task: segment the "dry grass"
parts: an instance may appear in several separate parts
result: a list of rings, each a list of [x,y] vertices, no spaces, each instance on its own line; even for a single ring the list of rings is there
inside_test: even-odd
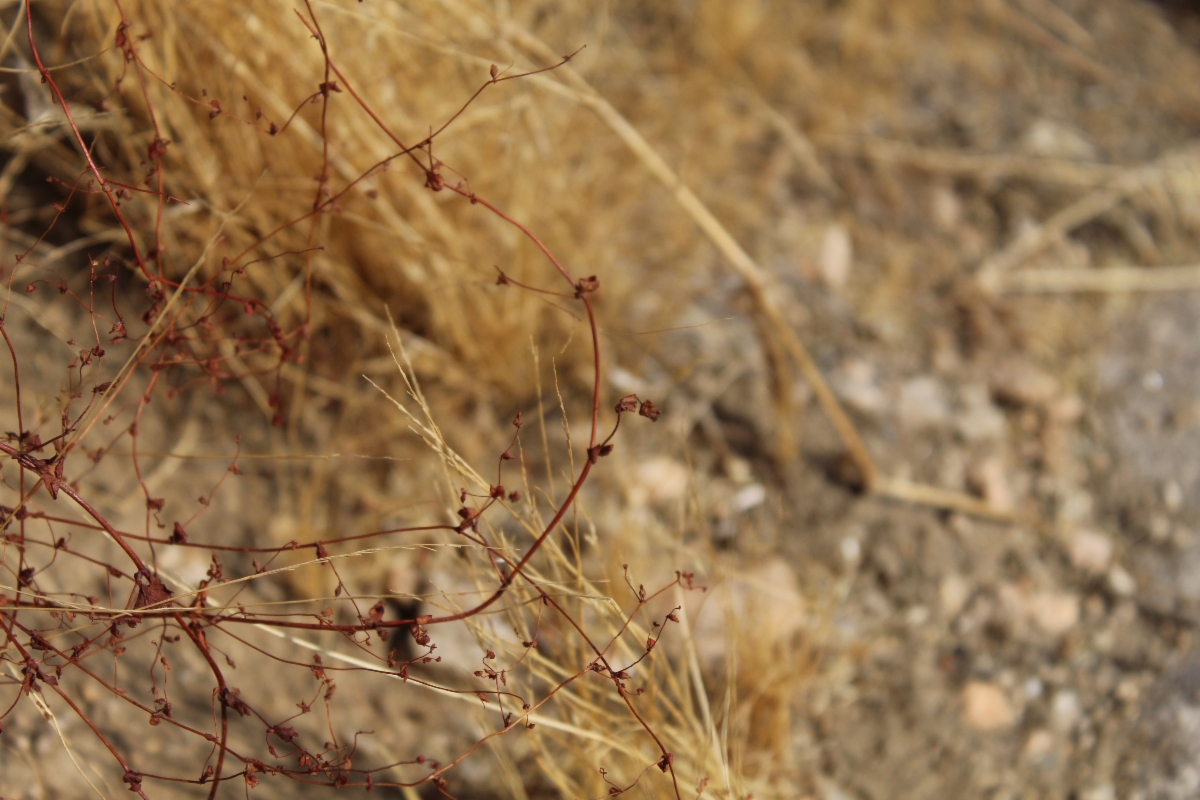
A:
[[[392,154],[396,147],[359,109],[336,96],[326,124],[304,100],[321,79],[321,56],[288,6],[130,3],[123,10],[150,78],[143,86],[108,44],[120,18],[114,6],[77,4],[42,21],[64,33],[48,62],[74,51],[85,61],[60,78],[78,100],[72,112],[97,139],[95,160],[135,175],[145,169],[152,120],[170,143],[162,159],[170,196],[159,234],[166,273],[199,283],[213,276],[223,257],[247,250],[263,260],[246,268],[247,294],[266,299],[284,329],[306,322],[313,337],[303,345],[304,366],[285,366],[285,434],[247,434],[257,456],[281,460],[271,488],[276,508],[234,499],[224,509],[281,541],[369,527],[415,500],[434,507],[420,515],[442,520],[458,481],[482,481],[467,465],[494,458],[498,410],[561,405],[568,458],[543,412],[541,452],[528,457],[535,474],[517,521],[530,531],[541,524],[539,495],[552,499],[573,472],[567,405],[580,395],[590,354],[572,311],[534,294],[493,288],[496,267],[523,283],[546,284],[540,254],[493,220],[426,190],[418,172],[398,164],[361,182],[313,225],[288,225],[312,204],[324,158],[332,167],[329,184],[338,189]],[[570,263],[603,276],[602,319],[606,358],[619,365],[642,354],[640,331],[671,329],[693,299],[709,294],[701,273],[683,268],[697,261],[690,221],[655,194],[599,119],[579,113],[589,98],[551,79],[531,79],[490,90],[436,140],[434,155],[478,192],[537,231]],[[314,5],[337,61],[393,128],[418,137],[455,113],[493,63],[539,66],[550,51],[510,20],[482,24],[474,7],[444,2],[429,7]],[[650,724],[675,749],[681,785],[693,792],[707,777],[715,797],[788,795],[783,756],[795,669],[708,688],[689,633],[641,668]],[[710,554],[683,551],[680,536],[644,515],[600,543],[592,515],[622,518],[623,481],[608,479],[573,520],[574,541],[553,542],[537,580],[562,589],[598,641],[617,633],[625,589],[619,564],[625,550],[643,555],[632,567],[649,586],[680,568],[700,569],[710,585],[721,581]],[[556,694],[553,716],[535,715],[546,734],[497,749],[512,795],[523,795],[521,772],[535,762],[564,797],[605,794],[598,767],[627,784],[655,759],[605,695],[581,681]],[[228,409],[192,407],[147,421],[145,458],[160,459],[144,480],[148,490],[174,496],[212,476],[204,457],[223,452],[242,426],[259,427],[234,402]],[[37,88],[25,85],[26,121],[13,112],[7,142],[21,164],[30,161],[66,182],[77,177],[58,111],[34,109]],[[216,342],[216,353],[241,373],[246,399],[270,420],[276,404],[270,355],[234,353],[231,342]],[[390,574],[416,572],[429,608],[461,601],[436,584],[467,587],[478,564],[428,568],[397,551]],[[372,458],[392,458],[410,421],[448,467],[449,497],[430,485],[427,456],[380,469]],[[33,249],[41,266],[121,239],[99,212],[78,219],[87,239]],[[552,648],[530,653],[526,689],[541,692],[578,669],[573,652]],[[122,202],[141,252],[154,248],[155,197],[135,194]],[[389,332],[401,337],[428,394],[397,378],[382,348]],[[136,521],[141,500],[110,473],[90,480],[109,491],[114,512]],[[302,568],[286,574],[295,596],[319,600],[329,593],[316,571]],[[423,413],[406,421],[360,378],[364,372],[396,398],[409,392]],[[468,637],[507,656],[511,648],[492,619],[469,626]],[[356,567],[370,551],[346,553],[348,579],[368,587],[381,579],[380,566]],[[61,339],[69,327],[22,297],[13,301]],[[628,658],[651,631],[639,619],[613,655]],[[507,613],[517,629],[530,626],[528,605],[516,600]],[[292,643],[346,662],[347,654],[291,636]],[[771,646],[785,662],[798,642],[790,631]],[[47,374],[24,383],[26,398],[40,389]],[[558,402],[542,396],[542,382],[553,382]],[[634,447],[623,463],[633,465],[645,447]],[[32,245],[14,230],[12,246]],[[361,470],[345,454],[368,459]],[[696,511],[681,507],[681,524]],[[390,312],[402,334],[384,321]]]

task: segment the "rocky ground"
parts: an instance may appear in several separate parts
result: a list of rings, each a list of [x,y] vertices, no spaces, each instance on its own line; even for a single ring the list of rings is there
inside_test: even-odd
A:
[[[781,305],[854,421],[883,474],[982,498],[998,514],[971,514],[865,494],[806,382],[792,382],[799,454],[781,461],[769,370],[751,305],[716,253],[697,249],[695,273],[680,281],[678,329],[613,347],[612,388],[662,397],[667,414],[657,431],[623,439],[611,474],[588,499],[600,540],[618,529],[677,531],[670,549],[628,546],[650,573],[710,565],[714,601],[689,606],[703,668],[714,679],[729,673],[731,651],[757,694],[744,700],[749,772],[770,766],[787,777],[780,795],[839,800],[952,797],[1171,800],[1200,797],[1200,425],[1200,280],[1168,291],[1126,291],[1115,271],[1195,264],[1200,253],[1200,161],[1192,144],[1199,125],[1200,28],[1193,4],[1114,0],[998,0],[950,10],[914,0],[901,3],[834,3],[799,26],[804,46],[776,41],[765,27],[729,57],[782,113],[784,125],[731,136],[740,168],[694,178],[698,190],[769,273]],[[734,118],[690,119],[686,88],[706,96],[713,53],[692,41],[688,9],[655,15],[617,9],[622,35],[642,49],[661,82],[624,86],[625,72],[595,78],[636,122],[639,103],[679,101],[679,140]],[[31,722],[11,726],[3,741],[23,766],[16,796],[53,797],[57,771],[36,769],[39,760],[62,759],[57,738]],[[395,503],[413,467],[400,466],[352,501],[374,512]],[[293,525],[265,507],[260,520],[243,510],[245,528]],[[486,768],[463,779],[484,798],[497,790]],[[731,626],[715,609],[723,602],[740,616],[736,648],[725,647]],[[802,94],[773,73],[773,63],[804,77]],[[1070,288],[1081,272],[1112,281]],[[419,727],[428,708],[402,711]]]

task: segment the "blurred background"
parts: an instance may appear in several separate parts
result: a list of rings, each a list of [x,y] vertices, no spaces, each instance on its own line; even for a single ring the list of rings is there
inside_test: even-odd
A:
[[[1190,798],[1200,793],[1200,530],[1200,15],[1194,3],[1135,0],[509,2],[313,1],[331,57],[384,124],[410,144],[451,118],[496,67],[506,75],[572,60],[551,72],[491,86],[433,141],[439,171],[529,227],[576,276],[597,275],[604,408],[635,391],[665,410],[658,425],[625,423],[570,522],[577,579],[618,598],[624,566],[655,589],[686,569],[708,590],[686,595],[688,636],[662,654],[663,717],[695,756],[684,794],[734,798]],[[322,52],[288,2],[35,2],[35,34],[99,163],[137,183],[160,167],[171,204],[141,193],[122,199],[140,242],[169,276],[221,274],[221,257],[255,253],[236,283],[296,336],[283,363],[276,348],[241,345],[255,320],[240,319],[138,404],[157,372],[137,372],[110,414],[138,419],[142,475],[131,470],[130,441],[98,428],[82,446],[108,451],[81,479],[120,526],[150,528],[149,496],[183,519],[224,473],[240,436],[242,476],[223,484],[189,534],[211,541],[284,543],[450,519],[458,484],[380,388],[403,400],[391,319],[447,446],[488,476],[521,410],[528,518],[548,510],[582,462],[590,411],[592,357],[586,324],[572,302],[496,284],[497,272],[556,291],[554,269],[520,232],[448,191],[429,192],[424,172],[401,159],[371,173],[310,221],[314,193],[330,196],[397,149],[342,85],[321,114]],[[88,257],[129,258],[128,238],[99,197],[65,199],[85,166],[63,117],[32,68],[22,3],[6,2],[1,180],[9,331],[20,354],[25,429],[56,436],[66,368],[93,317],[36,279],[87,289]],[[613,746],[583,740],[551,751],[501,744],[463,765],[452,788],[459,797],[601,797]],[[5,726],[0,796],[79,797],[87,790],[53,730],[32,706]],[[349,565],[341,577],[355,595],[392,595],[429,606],[473,585],[455,558],[401,549]],[[401,752],[415,739],[449,753],[478,737],[467,714],[455,724],[426,700],[367,696],[356,701]],[[325,572],[297,569],[262,591],[264,600],[329,594]],[[124,267],[114,285],[136,342],[148,282]],[[447,643],[446,682],[469,678],[478,629]],[[193,585],[209,568],[207,553],[166,551],[162,563]],[[9,364],[0,369],[3,423],[18,430]],[[617,731],[605,713],[563,710],[556,719]],[[117,35],[134,40],[144,73],[133,70]],[[648,779],[628,793],[669,797]],[[255,792],[298,792],[281,779]]]

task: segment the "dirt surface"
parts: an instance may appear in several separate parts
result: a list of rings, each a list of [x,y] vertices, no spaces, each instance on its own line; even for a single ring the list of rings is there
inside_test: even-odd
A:
[[[755,461],[756,473],[780,482],[780,504],[732,532],[718,519],[713,533],[750,561],[772,550],[785,553],[830,626],[815,634],[825,659],[792,723],[796,775],[812,796],[829,798],[1186,798],[1199,792],[1197,658],[1193,645],[1200,595],[1200,543],[1197,539],[1198,311],[1195,295],[1079,293],[991,296],[976,289],[971,272],[1008,243],[1079,198],[1079,190],[1036,180],[965,174],[933,155],[929,171],[849,159],[834,160],[831,175],[851,196],[849,208],[799,260],[787,251],[786,227],[767,240],[782,250],[780,273],[803,303],[803,330],[885,471],[979,494],[999,507],[1024,510],[1040,523],[1013,525],[854,495],[838,445],[811,401],[801,463],[782,466],[763,459],[771,434],[745,410],[763,407],[763,384],[735,383],[713,406],[726,445]],[[1152,161],[1190,136],[1195,123],[1135,106],[1118,88],[1067,74],[1041,48],[1002,37],[988,57],[1017,75],[999,92],[952,74],[931,30],[919,66],[902,70],[913,103],[895,117],[862,125],[920,141],[1086,161]],[[1091,218],[1022,265],[1036,270],[1195,261],[1195,223],[1152,211],[1143,197]],[[1104,58],[1131,64],[1159,46],[1192,65],[1194,20],[1182,6],[1167,20],[1148,4],[1061,3],[1084,29],[1122,42]],[[713,334],[707,343],[732,359],[737,349]]]

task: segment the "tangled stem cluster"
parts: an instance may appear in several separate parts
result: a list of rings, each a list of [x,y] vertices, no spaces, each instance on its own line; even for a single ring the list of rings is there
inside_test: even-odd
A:
[[[676,611],[656,619],[636,658],[618,661],[616,646],[652,602],[676,587],[692,588],[688,572],[654,592],[638,586],[614,633],[598,639],[561,597],[532,573],[534,561],[558,532],[589,477],[614,447],[614,437],[626,413],[655,421],[661,412],[652,401],[629,396],[616,402],[611,432],[603,435],[601,354],[593,298],[601,284],[595,276],[576,277],[531,230],[472,189],[434,156],[434,142],[485,90],[533,73],[506,74],[496,67],[456,114],[413,145],[387,127],[353,77],[340,69],[311,4],[296,14],[323,57],[324,79],[284,123],[231,113],[219,97],[187,95],[143,62],[138,45],[147,36],[114,0],[122,20],[112,39],[128,77],[138,86],[150,132],[141,181],[119,181],[94,154],[94,138],[77,124],[75,103],[40,53],[31,4],[22,5],[30,58],[63,118],[83,167],[74,183],[59,181],[64,194],[47,229],[3,271],[7,289],[0,326],[11,364],[16,427],[0,445],[2,486],[13,498],[0,512],[0,663],[7,672],[0,687],[0,730],[24,697],[74,713],[112,756],[129,791],[147,798],[157,782],[205,786],[210,799],[235,778],[251,789],[272,775],[326,786],[432,786],[453,797],[453,768],[492,739],[552,718],[550,702],[565,688],[592,675],[602,677],[657,753],[623,786],[602,769],[609,796],[621,794],[657,769],[670,778],[673,794],[680,797],[672,751],[647,720],[630,672],[650,656]],[[241,380],[248,355],[269,357],[272,367],[253,372],[274,382],[275,424],[284,424],[280,385],[283,367],[301,363],[312,334],[313,254],[323,249],[316,221],[370,177],[405,159],[431,192],[449,192],[512,226],[539,249],[567,288],[563,292],[520,283],[500,271],[498,283],[569,299],[582,307],[591,335],[593,371],[587,458],[554,512],[519,555],[496,540],[488,512],[517,503],[521,494],[504,488],[504,470],[518,446],[522,420],[518,413],[510,446],[499,456],[495,483],[476,494],[461,490],[458,524],[411,526],[276,546],[219,543],[213,514],[202,517],[222,483],[241,474],[238,456],[200,499],[201,511],[166,528],[164,499],[155,496],[139,465],[138,426],[152,397]],[[324,157],[311,205],[210,270],[208,249],[184,275],[171,270],[162,233],[169,209],[189,202],[167,191],[167,155],[172,145],[155,110],[150,87],[157,83],[202,108],[213,124],[245,124],[262,137],[286,137],[306,105],[317,105]],[[440,762],[419,754],[391,763],[369,764],[358,751],[359,732],[348,742],[334,730],[335,689],[369,692],[368,682],[396,682],[471,697],[497,711],[495,727],[455,757]],[[471,607],[447,614],[400,613],[383,601],[350,596],[338,571],[339,548],[387,548],[408,535],[441,531],[483,555],[493,588]],[[22,383],[32,360],[4,325],[15,294],[56,290],[90,321],[93,344],[77,344],[58,434],[46,440],[27,426],[23,408],[30,402]],[[485,650],[475,687],[444,687],[422,676],[419,667],[437,661],[438,626],[480,618],[507,604],[532,609],[515,658]],[[38,247],[63,219],[94,200],[103,202],[125,239],[68,279],[38,266]],[[346,97],[394,142],[394,152],[340,187],[331,178],[327,123],[338,95]],[[349,612],[280,613],[236,602],[242,589],[306,564],[329,571]],[[88,475],[114,467],[113,443],[128,436],[131,468],[144,497],[147,523],[141,534],[117,528],[88,491]],[[226,652],[235,642],[274,668],[311,673],[317,688],[282,716],[275,697],[254,697],[231,683],[235,664]],[[246,280],[246,269],[285,258],[304,259],[305,314],[299,324],[286,328]],[[515,682],[551,616],[581,644],[558,653],[567,664],[555,684],[535,694]],[[165,762],[128,746],[142,724],[200,743],[200,763]],[[159,559],[171,547],[204,552],[212,559],[204,579],[189,587],[162,570]],[[303,633],[340,637],[353,655],[331,660],[325,645],[307,661],[279,654],[269,645],[280,638],[304,645]],[[209,678],[204,692],[170,679],[174,661],[198,657]],[[143,281],[145,303],[134,323],[118,285],[130,271]],[[88,684],[112,696],[127,713],[100,718],[85,695]],[[84,442],[126,412],[133,418],[107,446],[89,448]],[[272,253],[271,243],[284,232],[308,226],[305,248]],[[134,195],[152,198],[155,211],[144,220],[127,212]],[[88,574],[68,591],[55,576],[69,565]],[[247,574],[231,574],[221,557],[253,564]],[[206,695],[210,717],[181,711]],[[304,722],[324,714],[329,741]],[[118,352],[124,361],[116,371],[107,368]],[[87,593],[104,585],[109,600]],[[18,287],[19,273],[35,276]],[[233,734],[253,727],[259,736]]]

